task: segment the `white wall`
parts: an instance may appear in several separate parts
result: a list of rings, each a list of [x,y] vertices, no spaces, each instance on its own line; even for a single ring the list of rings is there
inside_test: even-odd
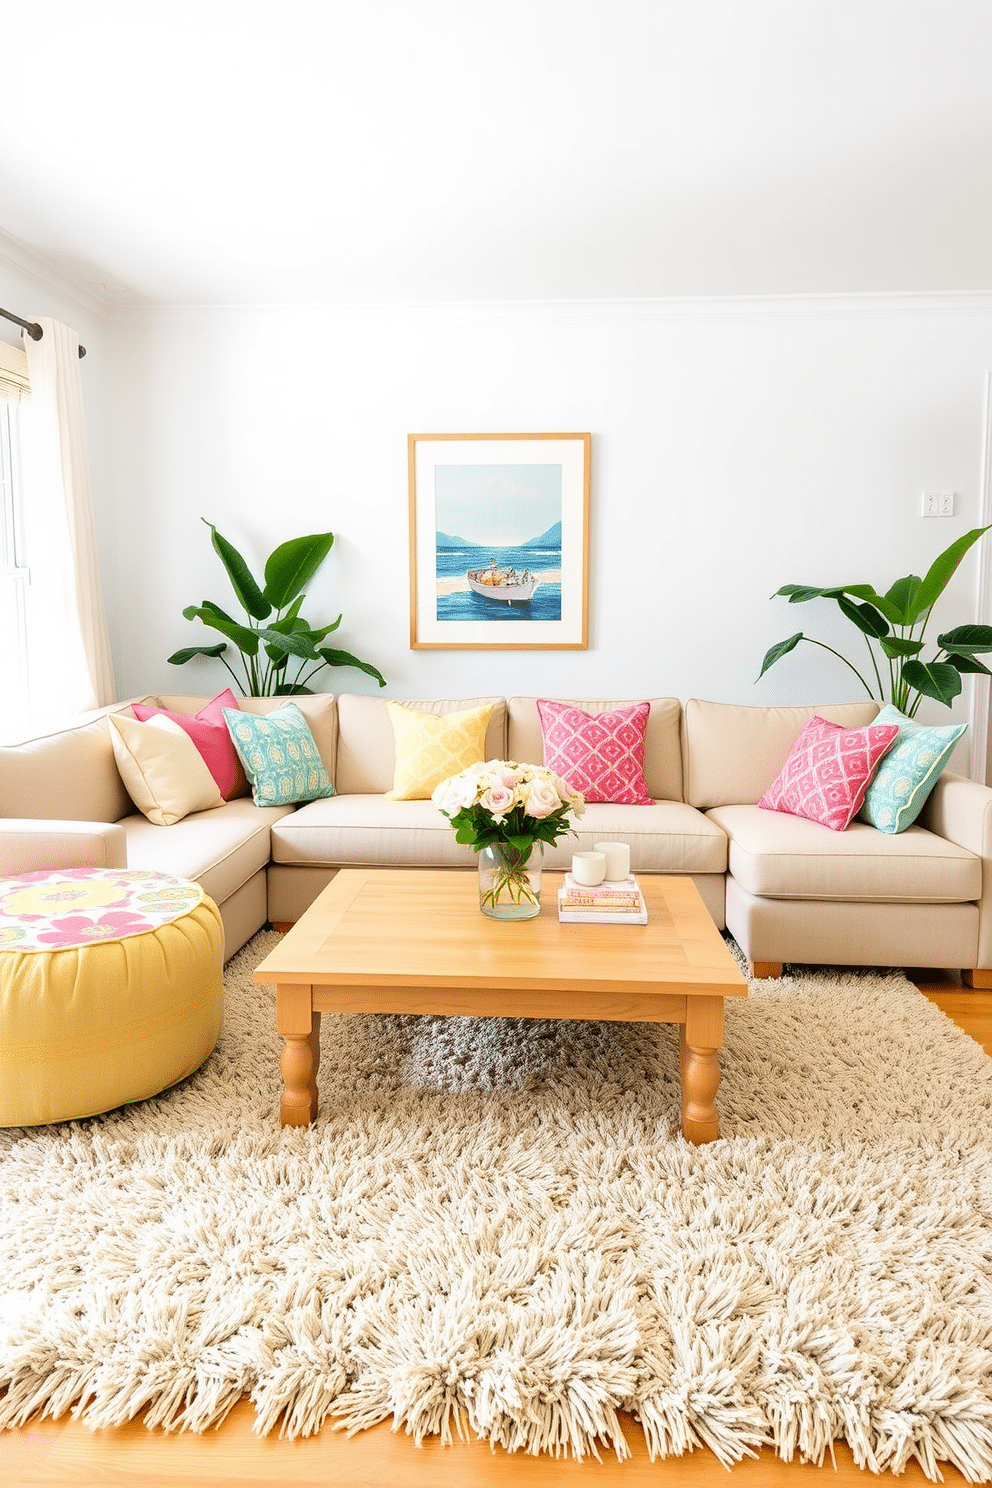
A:
[[[544,692],[584,696],[692,695],[750,703],[835,700],[859,695],[855,678],[823,650],[802,646],[755,686],[760,660],[770,643],[804,628],[866,662],[862,641],[825,601],[798,607],[768,597],[784,582],[889,584],[907,571],[924,572],[936,553],[978,521],[984,371],[992,364],[992,296],[885,296],[412,309],[169,308],[120,312],[113,338],[112,489],[100,492],[111,627],[121,690],[218,691],[227,677],[218,662],[169,667],[170,651],[209,638],[180,615],[184,605],[210,597],[226,607],[231,592],[199,516],[210,519],[253,560],[289,536],[330,528],[337,544],[310,591],[307,609],[314,621],[344,612],[339,644],[377,663],[397,697]],[[585,652],[411,651],[408,645],[408,432],[592,431],[590,648]],[[977,558],[969,556],[951,585],[933,630],[976,618]],[[958,492],[955,518],[925,521],[919,513],[924,488]],[[375,692],[371,679],[351,671],[326,674],[328,690]]]

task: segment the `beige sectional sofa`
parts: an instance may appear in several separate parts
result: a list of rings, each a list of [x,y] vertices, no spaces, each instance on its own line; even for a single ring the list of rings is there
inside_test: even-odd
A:
[[[945,771],[917,824],[893,837],[857,821],[843,833],[755,806],[814,711],[835,722],[863,726],[877,714],[871,702],[815,707],[743,707],[691,699],[650,699],[644,770],[655,805],[645,807],[590,804],[575,836],[545,854],[546,867],[564,867],[572,851],[605,838],[629,841],[634,872],[688,874],[694,879],[716,923],[730,930],[761,975],[785,962],[957,967],[992,980],[992,790]],[[430,801],[385,801],[394,774],[393,736],[385,701],[347,693],[297,698],[336,788],[336,796],[296,807],[262,808],[240,798],[167,827],[155,826],[134,809],[117,771],[105,713],[129,708],[123,702],[43,738],[0,748],[0,873],[86,862],[156,868],[199,880],[221,908],[230,956],[263,924],[294,922],[340,867],[357,865],[473,867],[476,855],[456,843],[451,828]],[[541,762],[543,749],[535,697],[410,701],[406,705],[442,713],[492,701],[486,756]],[[167,696],[141,699],[176,712],[194,713],[206,698]],[[242,699],[242,708],[263,713],[282,705],[285,699]],[[616,706],[617,700],[577,700],[590,713]]]

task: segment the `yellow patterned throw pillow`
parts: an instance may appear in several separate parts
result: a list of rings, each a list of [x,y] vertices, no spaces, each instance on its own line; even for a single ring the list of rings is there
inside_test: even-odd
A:
[[[439,715],[409,708],[389,700],[386,705],[393,728],[396,754],[393,789],[385,794],[388,801],[428,799],[441,781],[475,763],[485,760],[485,736],[494,705],[488,704],[457,712]]]

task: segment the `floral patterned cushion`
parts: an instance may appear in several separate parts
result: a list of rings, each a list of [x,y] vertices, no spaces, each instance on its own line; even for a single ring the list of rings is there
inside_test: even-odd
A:
[[[144,934],[182,918],[205,899],[201,885],[151,870],[77,868],[57,870],[39,870],[0,880],[0,951],[48,951],[73,948]]]
[[[234,744],[252,786],[252,797],[257,806],[277,806],[305,802],[333,796],[335,792],[309,727],[301,711],[295,704],[288,703],[268,715],[256,715],[240,710],[224,709],[224,717]]]
[[[884,832],[891,834],[902,832],[916,820],[957,743],[969,725],[929,726],[915,723],[889,703],[876,717],[875,724],[894,724],[899,728],[896,742],[882,761],[870,784],[858,817]]]

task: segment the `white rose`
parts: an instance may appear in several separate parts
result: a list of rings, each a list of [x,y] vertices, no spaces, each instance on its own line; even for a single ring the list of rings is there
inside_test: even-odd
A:
[[[551,781],[538,778],[531,782],[526,807],[527,813],[536,819],[546,818],[559,809],[562,803],[557,791]]]

